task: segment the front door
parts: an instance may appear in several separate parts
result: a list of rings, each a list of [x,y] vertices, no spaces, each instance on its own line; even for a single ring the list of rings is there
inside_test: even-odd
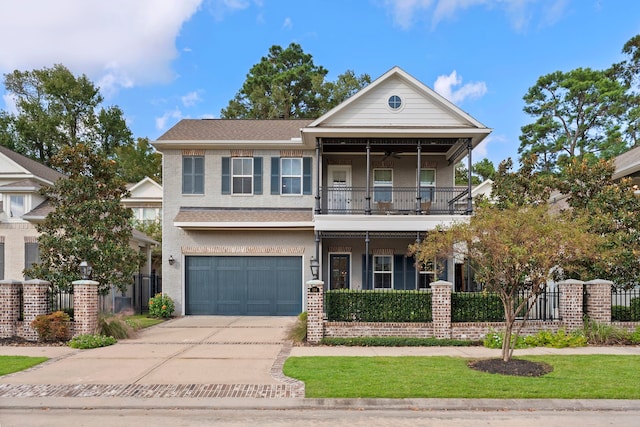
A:
[[[350,254],[329,254],[330,276],[330,289],[350,289]]]
[[[328,214],[343,214],[348,213],[352,209],[351,204],[351,165],[328,165],[328,185],[329,189],[328,196]]]

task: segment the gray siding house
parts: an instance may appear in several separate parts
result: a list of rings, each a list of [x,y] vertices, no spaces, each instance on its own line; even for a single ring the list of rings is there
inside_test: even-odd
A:
[[[454,183],[455,164],[466,157],[471,164],[472,150],[492,131],[398,67],[393,68],[356,94],[316,120],[181,120],[153,143],[163,155],[163,290],[176,301],[177,314],[294,315],[304,310],[305,282],[312,279],[309,263],[313,256],[320,262],[320,278],[328,289],[420,289],[437,279],[427,266],[415,267],[413,258],[406,256],[407,247],[441,224],[468,219],[473,210],[471,186],[457,187]],[[442,276],[463,290],[466,282],[463,260],[450,259]]]

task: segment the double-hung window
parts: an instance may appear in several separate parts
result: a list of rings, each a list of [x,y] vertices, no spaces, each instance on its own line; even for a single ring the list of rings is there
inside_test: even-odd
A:
[[[374,198],[374,202],[392,202],[393,173],[393,169],[373,169],[373,182]]]
[[[373,260],[373,285],[374,289],[389,289],[393,288],[392,283],[393,261],[393,256],[387,255],[374,255]]]
[[[241,194],[249,195],[253,194],[253,179],[254,171],[253,158],[243,158],[240,157],[231,159],[232,193],[233,194],[243,195]]]
[[[182,185],[182,194],[204,194],[204,156],[183,156]]]
[[[302,193],[303,170],[302,163],[302,158],[281,158],[281,195],[301,195]]]
[[[10,208],[9,213],[11,218],[18,218],[22,217],[25,213],[25,195],[9,195]]]
[[[428,202],[434,200],[434,195],[436,182],[435,175],[435,169],[420,169],[420,188],[421,198],[422,202]]]

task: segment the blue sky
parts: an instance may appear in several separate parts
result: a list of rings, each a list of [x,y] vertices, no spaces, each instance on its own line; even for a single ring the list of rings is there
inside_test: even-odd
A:
[[[622,60],[621,49],[625,42],[640,32],[640,2],[633,0],[232,0],[3,0],[0,4],[0,73],[36,69],[62,63],[76,74],[85,74],[100,87],[107,105],[120,105],[135,136],[155,139],[182,118],[216,117],[240,88],[250,67],[268,53],[269,46],[297,43],[329,72],[330,81],[347,69],[376,78],[396,65],[448,98],[494,131],[474,153],[474,163],[485,157],[497,164],[506,157],[518,158],[520,128],[533,120],[522,112],[522,97],[541,75],[583,67],[602,69]],[[14,104],[1,88],[0,108],[13,112]]]

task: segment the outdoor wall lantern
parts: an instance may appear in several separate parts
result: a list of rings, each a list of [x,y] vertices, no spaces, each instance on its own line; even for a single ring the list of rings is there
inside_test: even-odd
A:
[[[170,265],[174,265],[175,261],[174,257],[171,254],[168,259],[169,266]]]
[[[85,280],[89,279],[90,276],[92,272],[92,268],[90,264],[86,261],[82,261],[79,265],[79,267],[82,279]]]
[[[319,274],[319,263],[317,259],[313,256],[310,259],[310,267],[313,279],[314,280],[318,280]]]

